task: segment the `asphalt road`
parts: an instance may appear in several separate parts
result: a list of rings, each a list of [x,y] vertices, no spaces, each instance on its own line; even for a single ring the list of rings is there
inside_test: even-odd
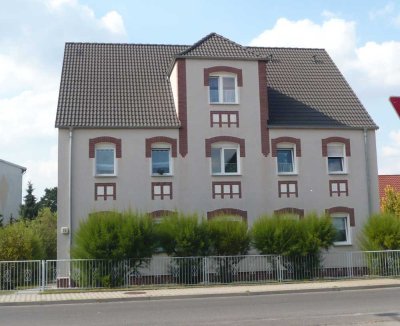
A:
[[[221,298],[169,299],[121,302],[77,304],[39,305],[33,306],[0,306],[0,326],[27,325],[53,326],[94,325],[239,325],[384,325],[400,325],[400,287],[390,289],[361,290],[295,294],[259,295],[228,297]]]

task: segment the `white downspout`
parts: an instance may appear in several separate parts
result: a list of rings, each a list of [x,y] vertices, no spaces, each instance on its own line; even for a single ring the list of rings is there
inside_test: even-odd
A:
[[[368,215],[371,216],[372,212],[372,204],[371,191],[370,170],[369,153],[368,146],[367,129],[365,128],[363,129],[364,139],[364,150],[365,154],[366,174],[367,191],[368,203]]]
[[[72,242],[72,147],[73,133],[73,129],[71,126],[69,129],[69,154],[68,175],[68,208],[69,228],[69,235],[68,233],[69,239],[69,251],[71,250]]]

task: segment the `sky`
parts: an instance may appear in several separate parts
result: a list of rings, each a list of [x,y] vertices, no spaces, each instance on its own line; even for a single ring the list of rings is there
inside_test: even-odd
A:
[[[22,183],[25,190],[28,180],[34,184],[36,198],[42,196],[45,188],[57,186],[57,131],[54,126],[65,42],[105,42],[191,45],[209,33],[216,32],[242,45],[289,47],[306,47],[325,48],[380,129],[377,134],[378,169],[380,174],[400,174],[400,120],[388,100],[390,96],[400,96],[400,1],[370,0],[247,0],[148,0],[144,1],[128,0],[0,0],[1,5],[0,18],[0,159],[28,167]]]

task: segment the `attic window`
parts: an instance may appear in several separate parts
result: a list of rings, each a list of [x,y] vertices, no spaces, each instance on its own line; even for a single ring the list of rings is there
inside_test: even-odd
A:
[[[211,104],[233,104],[237,103],[237,85],[236,76],[222,75],[214,75],[209,77],[209,100]]]

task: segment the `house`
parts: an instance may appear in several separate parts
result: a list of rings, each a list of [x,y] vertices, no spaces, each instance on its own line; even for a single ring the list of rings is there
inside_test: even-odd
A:
[[[68,258],[74,232],[83,218],[93,211],[136,209],[159,217],[175,210],[197,212],[211,219],[223,212],[244,220],[250,225],[260,214],[290,212],[301,216],[312,211],[330,213],[339,231],[334,250],[353,250],[357,248],[356,235],[367,216],[379,209],[375,131],[377,127],[324,49],[244,47],[213,32],[193,45],[113,44],[66,43],[56,121],[59,145],[58,162],[58,258]]]
[[[389,186],[393,187],[395,191],[400,192],[400,175],[380,175],[378,176],[379,184],[379,191],[380,205],[382,205],[382,201],[385,196],[385,190],[387,186]]]
[[[18,218],[22,197],[22,175],[26,172],[26,168],[16,164],[0,159],[0,213],[4,225],[10,221],[10,218]]]

